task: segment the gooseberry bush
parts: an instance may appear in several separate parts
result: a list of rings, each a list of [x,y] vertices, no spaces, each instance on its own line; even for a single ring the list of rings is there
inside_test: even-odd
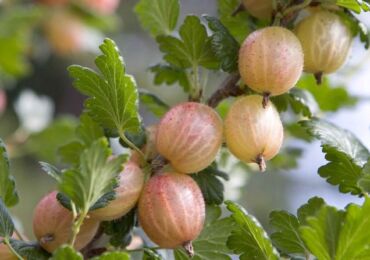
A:
[[[163,61],[148,68],[154,75],[154,84],[180,85],[189,98],[171,107],[159,97],[140,88],[128,72],[118,45],[107,37],[100,46],[100,55],[96,57],[94,69],[77,65],[67,67],[75,88],[87,97],[73,141],[57,149],[64,168],[40,161],[41,168],[56,182],[56,188],[42,198],[35,208],[32,220],[36,241],[30,241],[17,229],[8,209],[19,201],[15,180],[12,176],[6,144],[0,141],[0,259],[177,259],[270,259],[370,259],[370,197],[369,150],[351,133],[317,116],[323,112],[337,110],[342,104],[328,105],[327,100],[343,89],[330,87],[326,75],[335,72],[344,65],[354,38],[358,37],[367,50],[370,39],[365,26],[354,15],[370,10],[369,1],[343,0],[260,0],[218,0],[219,17],[189,15],[179,24],[180,2],[176,0],[139,0],[134,11],[143,27],[154,38],[163,54]],[[323,152],[328,163],[318,169],[319,175],[342,192],[365,198],[362,205],[350,204],[343,210],[332,207],[319,197],[310,198],[295,214],[284,211],[271,211],[269,227],[262,227],[257,220],[236,202],[224,200],[224,183],[230,176],[219,168],[220,161],[232,155],[243,163],[246,171],[262,171],[284,167],[276,158],[286,152],[289,160],[295,159],[283,145],[286,138],[310,139],[315,138],[321,141]],[[59,39],[69,25],[62,22],[66,14],[60,13],[46,28],[48,36],[60,52],[69,52],[78,42],[79,29],[74,30],[66,42]],[[84,1],[105,14],[116,8],[117,1]],[[226,75],[224,81],[206,91],[206,78],[208,73]],[[144,125],[138,108],[150,111],[159,118],[156,124]],[[44,5],[65,5],[67,1],[43,0]],[[133,247],[134,237],[145,237],[145,243]],[[5,96],[0,90],[0,114],[5,106]],[[112,147],[119,144],[124,152],[116,153]],[[281,117],[281,113],[289,113],[289,118]]]

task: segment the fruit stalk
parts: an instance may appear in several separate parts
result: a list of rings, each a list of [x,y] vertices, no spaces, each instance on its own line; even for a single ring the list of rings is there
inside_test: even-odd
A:
[[[134,144],[127,138],[123,132],[124,131],[120,131],[119,134],[120,138],[132,149],[136,151],[140,156],[142,161],[143,161],[145,165],[146,163],[145,156],[143,152]]]
[[[18,259],[23,260],[23,259],[15,250],[10,243],[9,238],[5,237],[3,242],[7,245],[10,250]]]
[[[69,243],[71,247],[75,247],[74,246],[76,239],[77,236],[80,231],[80,229],[87,215],[88,210],[84,210],[79,216],[78,214],[77,220],[73,223],[72,228],[72,234],[71,238],[70,243]]]
[[[217,107],[220,102],[225,99],[232,96],[233,97],[239,96],[243,94],[244,94],[244,92],[237,83],[240,79],[240,75],[238,74],[232,74],[224,80],[219,89],[215,91],[212,95],[208,100],[207,103],[209,106],[214,108]]]

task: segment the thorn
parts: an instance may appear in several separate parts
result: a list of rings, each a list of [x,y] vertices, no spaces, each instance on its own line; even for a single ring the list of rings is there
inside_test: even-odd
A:
[[[183,247],[188,255],[188,256],[192,258],[194,256],[194,252],[193,248],[192,241],[187,241],[189,242],[185,242],[183,245]]]
[[[263,108],[266,108],[269,102],[270,96],[271,94],[267,92],[263,93],[263,99],[262,104]]]
[[[266,170],[266,163],[264,158],[262,154],[259,154],[256,159],[256,163],[257,163],[261,172],[267,171]]]
[[[319,73],[315,73],[314,76],[316,80],[317,85],[321,85],[322,84],[323,72],[317,72]]]
[[[244,10],[245,10],[244,6],[241,2],[238,7],[232,12],[231,16],[234,17],[235,16],[240,12]]]

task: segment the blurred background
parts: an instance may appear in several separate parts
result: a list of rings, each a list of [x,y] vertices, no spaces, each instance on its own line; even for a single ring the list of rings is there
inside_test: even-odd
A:
[[[19,2],[0,0],[0,136],[6,144],[11,161],[11,172],[15,177],[20,203],[11,209],[12,214],[19,220],[27,237],[32,238],[32,219],[33,209],[42,196],[56,187],[54,181],[43,172],[38,162],[45,161],[62,166],[56,152],[58,147],[69,142],[74,137],[74,130],[81,112],[84,98],[73,87],[66,69],[70,64],[78,64],[94,68],[94,58],[97,54],[99,45],[106,36],[116,41],[125,60],[127,71],[135,77],[139,87],[153,92],[168,104],[172,105],[188,98],[180,86],[153,85],[153,75],[147,68],[160,62],[162,56],[154,39],[142,29],[133,9],[137,1],[129,0],[82,0],[66,7],[64,0],[46,0]],[[273,161],[268,172],[260,173],[238,162],[224,151],[220,156],[222,170],[230,174],[230,180],[225,182],[226,198],[239,201],[247,210],[258,218],[267,229],[268,214],[274,209],[285,209],[294,213],[298,207],[314,196],[321,196],[330,204],[341,208],[351,202],[360,203],[361,199],[340,193],[317,174],[317,169],[326,163],[318,141],[293,138],[287,129],[285,148],[280,156]],[[364,49],[363,45],[355,40],[352,51],[345,66],[334,75],[330,76],[325,86],[317,86],[310,76],[305,78],[305,84],[311,84],[316,92],[329,91],[328,101],[323,101],[319,115],[338,125],[351,131],[370,149],[370,53]],[[207,14],[217,16],[217,0],[183,0],[179,25],[187,13],[192,13],[198,15]],[[219,86],[226,74],[213,72],[207,85],[207,94],[212,93]],[[154,115],[145,109],[141,109],[143,120],[148,125],[159,120]],[[295,129],[289,111],[282,115],[290,129]],[[369,27],[370,18],[358,17]]]

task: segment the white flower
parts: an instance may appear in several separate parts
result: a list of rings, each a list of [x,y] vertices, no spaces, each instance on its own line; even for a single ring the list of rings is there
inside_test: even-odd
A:
[[[49,123],[52,119],[54,110],[54,105],[52,101],[49,97],[45,96],[39,96],[35,94],[32,90],[23,90],[15,103],[15,110],[17,114],[20,121],[22,127],[26,130],[30,132],[38,132],[44,129]]]

